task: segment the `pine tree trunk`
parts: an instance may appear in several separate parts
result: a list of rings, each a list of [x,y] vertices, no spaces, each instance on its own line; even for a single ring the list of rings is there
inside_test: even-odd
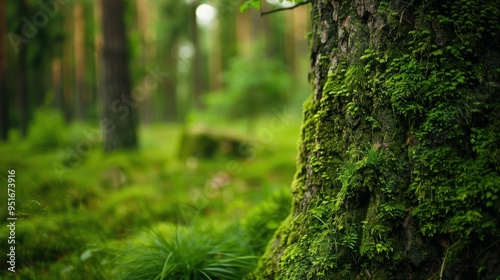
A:
[[[8,135],[9,123],[9,98],[7,90],[7,35],[6,0],[0,0],[0,141],[7,140]]]
[[[102,76],[101,97],[102,127],[104,134],[104,149],[108,152],[121,149],[135,149],[137,146],[137,137],[136,135],[137,123],[136,109],[137,105],[131,93],[131,85],[128,61],[128,43],[126,38],[124,22],[124,1],[120,0],[101,0],[103,41],[102,52],[102,67],[101,72]]]
[[[481,0],[440,1],[312,0],[311,77],[313,92],[304,107],[304,117],[297,171],[292,187],[293,203],[291,215],[283,222],[259,263],[258,268],[248,279],[493,279],[500,274],[500,200],[500,96],[499,92],[500,72],[500,11],[495,1]]]

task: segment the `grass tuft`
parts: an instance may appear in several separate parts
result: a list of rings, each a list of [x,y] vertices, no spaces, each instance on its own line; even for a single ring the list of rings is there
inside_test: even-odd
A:
[[[257,259],[253,254],[249,245],[244,240],[243,233],[235,227],[231,227],[217,230],[212,227],[201,227],[194,225],[187,227],[170,225],[157,228],[145,235],[140,236],[131,246],[123,251],[116,259],[117,278],[126,280],[153,279],[177,279],[181,280],[208,279],[241,279],[255,268]]]

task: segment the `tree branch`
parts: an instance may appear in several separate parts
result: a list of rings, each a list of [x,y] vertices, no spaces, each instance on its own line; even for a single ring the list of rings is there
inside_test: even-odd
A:
[[[308,1],[301,2],[293,6],[289,7],[280,8],[267,11],[262,11],[262,7],[261,10],[261,16],[267,15],[273,13],[281,11],[294,9],[298,7],[306,4],[311,3],[311,0],[306,0]]]

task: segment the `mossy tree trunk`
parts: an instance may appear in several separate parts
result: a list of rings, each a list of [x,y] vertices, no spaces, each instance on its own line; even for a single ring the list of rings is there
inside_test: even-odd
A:
[[[500,210],[500,96],[498,87],[500,80],[500,11],[495,1],[481,0],[436,1],[312,0],[311,77],[313,92],[305,105],[297,172],[292,188],[293,211],[276,232],[251,279],[493,279],[500,274],[500,223],[498,217]]]
[[[125,29],[124,14],[125,12],[124,1],[120,0],[101,0],[103,43],[102,50],[101,105],[101,121],[104,138],[104,150],[108,152],[125,149],[133,149],[137,148],[137,117],[135,96],[132,94],[131,81],[129,70],[129,62],[128,43]],[[140,96],[145,93],[139,92]]]

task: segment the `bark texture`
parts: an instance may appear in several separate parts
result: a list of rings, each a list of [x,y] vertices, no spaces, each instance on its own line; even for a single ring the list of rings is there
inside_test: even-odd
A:
[[[135,149],[137,146],[137,138],[136,134],[137,126],[137,114],[136,109],[137,105],[131,93],[131,84],[128,61],[128,43],[126,36],[124,22],[124,1],[120,0],[101,0],[103,33],[102,62],[102,67],[101,71],[102,75],[101,97],[102,123],[104,135],[104,149],[108,152],[121,149]],[[145,93],[138,92],[139,97]]]
[[[247,279],[495,279],[500,273],[500,227],[498,217],[500,210],[500,97],[498,88],[500,80],[500,12],[496,1],[480,0],[436,1],[312,0],[311,72],[312,94],[304,106],[304,116],[297,170],[292,187],[293,202],[291,215],[280,226],[255,272]]]

